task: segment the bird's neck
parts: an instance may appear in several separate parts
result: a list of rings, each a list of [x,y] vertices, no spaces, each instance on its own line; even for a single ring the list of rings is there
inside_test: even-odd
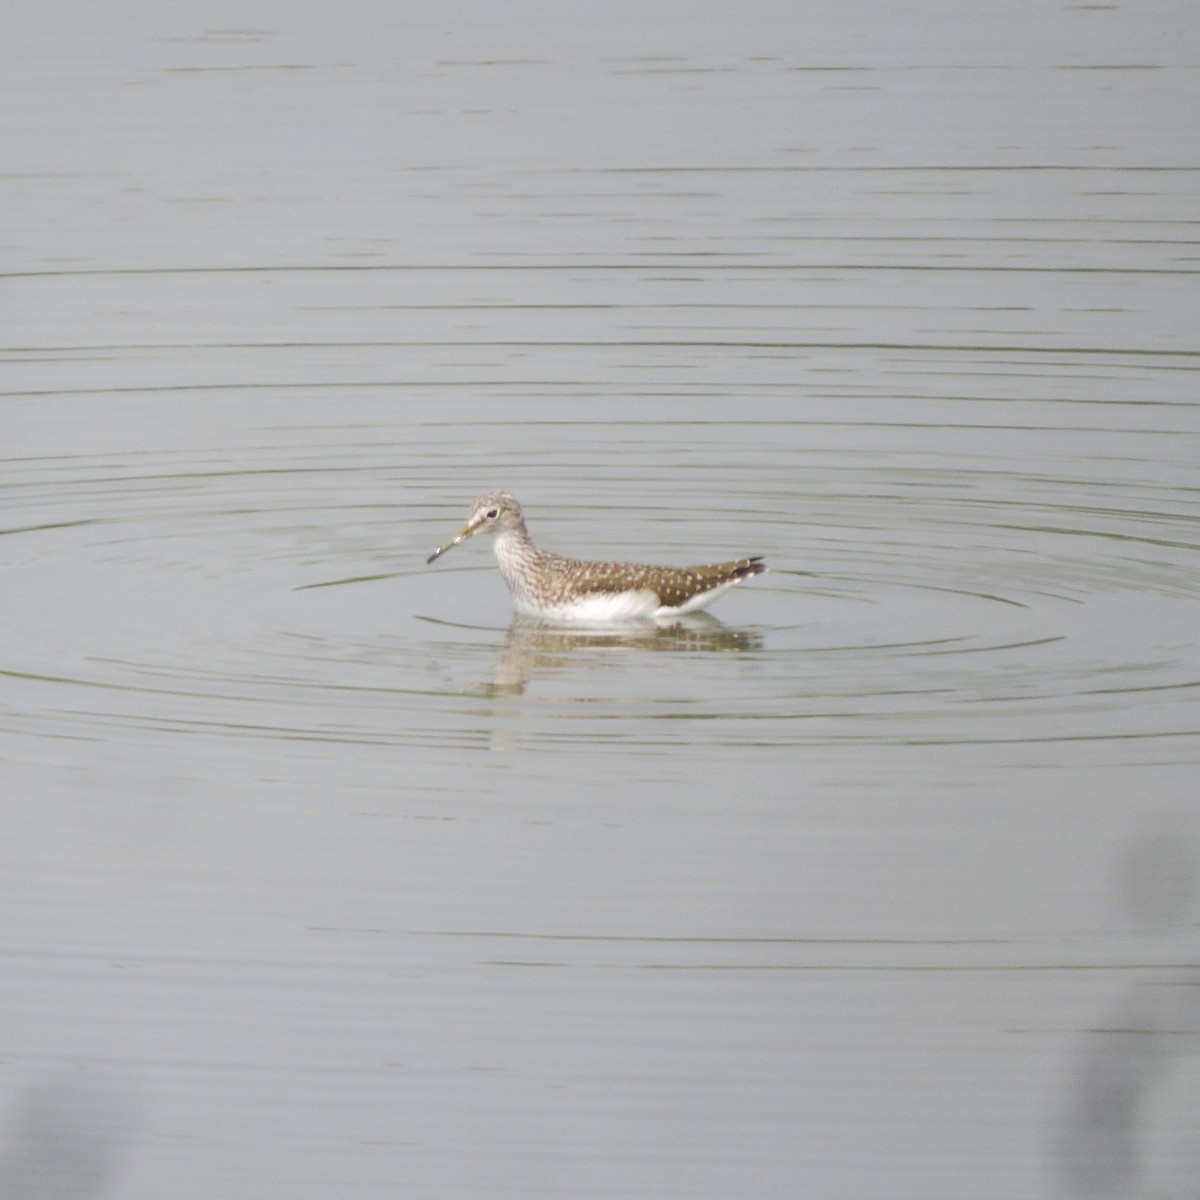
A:
[[[534,544],[524,523],[520,522],[504,529],[494,536],[494,550],[501,571],[511,592],[518,597],[526,596],[530,590],[532,574],[542,553]]]

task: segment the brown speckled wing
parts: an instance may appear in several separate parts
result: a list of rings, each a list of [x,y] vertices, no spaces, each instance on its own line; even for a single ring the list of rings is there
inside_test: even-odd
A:
[[[676,608],[691,598],[727,583],[762,573],[767,569],[760,556],[725,563],[676,568],[613,562],[589,562],[562,560],[570,565],[563,574],[564,592],[574,596],[596,593],[615,593],[646,590],[656,594],[662,607]]]

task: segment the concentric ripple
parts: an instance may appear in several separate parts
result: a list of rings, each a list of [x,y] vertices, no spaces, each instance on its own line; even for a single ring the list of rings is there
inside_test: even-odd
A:
[[[1170,481],[1175,472],[1143,459],[1028,461],[898,451],[877,468],[841,450],[805,451],[803,425],[762,421],[675,440],[673,455],[691,464],[716,450],[757,465],[742,473],[711,473],[699,497],[686,471],[639,483],[637,505],[619,481],[541,479],[528,503],[534,536],[558,549],[680,562],[707,552],[765,552],[773,572],[721,601],[715,617],[659,629],[570,632],[515,620],[486,549],[469,545],[433,570],[422,559],[460,519],[471,490],[449,502],[404,482],[421,468],[402,448],[355,428],[328,430],[319,465],[305,466],[299,431],[279,431],[290,445],[268,447],[253,437],[131,458],[99,455],[10,463],[5,550],[14,636],[5,649],[9,731],[36,738],[140,737],[395,746],[487,744],[497,720],[528,745],[693,745],[984,744],[1101,743],[1123,762],[1144,752],[1161,757],[1200,726],[1196,605],[1200,597],[1200,526],[1196,493]],[[533,477],[538,427],[509,424],[502,432],[517,477]]]

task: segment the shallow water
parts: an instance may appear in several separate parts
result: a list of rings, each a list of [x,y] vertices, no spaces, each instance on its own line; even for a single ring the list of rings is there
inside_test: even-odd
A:
[[[81,8],[69,29],[31,13],[4,43],[16,154],[0,184],[5,269],[2,696],[0,1176],[5,1197],[396,1196],[1189,1196],[1198,1163],[1196,797],[1200,736],[1200,434],[1196,382],[1196,191],[1188,8],[989,11],[819,7],[802,21],[767,4],[676,19],[611,8],[574,17],[461,5],[416,19],[364,5],[328,28],[283,10],[208,19],[119,6],[102,24]],[[514,619],[487,547],[474,542],[425,567],[480,492],[500,485],[521,497],[535,539],[566,554],[683,563],[761,552],[772,568],[677,627],[577,632]]]

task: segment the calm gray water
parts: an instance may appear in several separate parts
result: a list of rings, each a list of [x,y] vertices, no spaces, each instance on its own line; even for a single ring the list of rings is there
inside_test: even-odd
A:
[[[6,9],[0,229],[3,630],[0,634],[0,1190],[7,1200],[389,1197],[1194,1198],[1199,1165],[1200,424],[1196,6],[794,5],[345,5],[315,15],[283,4],[179,8],[121,3]],[[479,492],[515,491],[540,542],[563,553],[681,563],[761,552],[773,567],[683,628],[574,632],[515,620],[487,547],[473,542],[427,568]]]

